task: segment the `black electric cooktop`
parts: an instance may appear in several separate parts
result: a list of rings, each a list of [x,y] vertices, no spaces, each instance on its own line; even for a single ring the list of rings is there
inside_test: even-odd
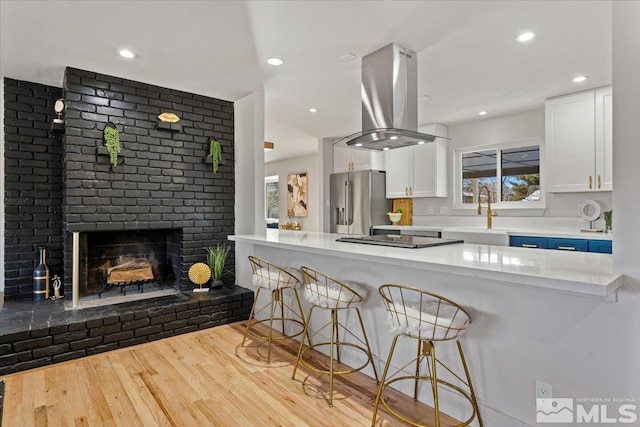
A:
[[[437,246],[464,243],[464,240],[454,240],[431,237],[427,237],[403,235],[375,235],[371,236],[351,236],[339,238],[335,241],[342,242],[375,245],[416,249]]]

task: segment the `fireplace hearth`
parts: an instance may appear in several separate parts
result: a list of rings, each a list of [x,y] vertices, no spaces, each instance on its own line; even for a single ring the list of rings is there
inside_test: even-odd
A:
[[[253,303],[253,291],[237,286],[226,287],[215,293],[211,292],[206,294],[178,293],[151,299],[124,302],[120,304],[86,308],[82,310],[65,310],[61,301],[45,301],[38,303],[27,301],[7,301],[0,313],[0,346],[3,355],[0,359],[0,376],[12,373],[100,353],[247,319]]]

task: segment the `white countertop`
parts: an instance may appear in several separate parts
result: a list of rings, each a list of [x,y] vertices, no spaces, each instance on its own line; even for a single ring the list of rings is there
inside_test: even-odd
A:
[[[467,244],[458,244],[418,249],[409,249],[340,242],[336,242],[337,238],[344,235],[324,233],[270,229],[264,234],[228,236],[231,241],[241,242],[335,256],[343,256],[358,260],[370,261],[389,264],[399,267],[409,267],[482,278],[527,286],[587,295],[604,296],[610,295],[623,284],[623,276],[612,272],[612,256],[606,254],[532,249],[516,247]]]
[[[576,238],[594,240],[612,240],[612,233],[596,232],[583,232],[579,230],[555,229],[549,229],[543,230],[537,229],[511,228],[494,228],[490,229],[475,227],[436,226],[420,226],[406,225],[402,226],[394,225],[380,225],[372,227],[375,229],[394,230],[437,231],[440,232],[446,231],[451,232],[483,232],[497,234],[502,233],[511,236],[531,236],[575,239]]]

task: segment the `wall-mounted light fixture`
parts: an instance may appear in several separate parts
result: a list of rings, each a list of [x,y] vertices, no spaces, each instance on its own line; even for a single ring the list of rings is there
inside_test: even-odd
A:
[[[264,150],[265,152],[269,151],[274,150],[274,145],[276,145],[272,142],[265,141],[264,144]]]
[[[60,134],[65,132],[65,122],[62,116],[65,109],[65,105],[64,98],[59,98],[61,99],[56,100],[54,106],[54,110],[58,116],[58,117],[54,119],[51,125],[51,133],[55,133]]]

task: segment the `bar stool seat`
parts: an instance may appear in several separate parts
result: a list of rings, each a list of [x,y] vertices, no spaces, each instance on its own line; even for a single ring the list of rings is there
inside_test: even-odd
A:
[[[378,410],[380,403],[394,416],[409,424],[422,427],[440,427],[440,413],[438,393],[438,387],[442,385],[467,400],[472,410],[471,417],[456,426],[467,426],[477,417],[479,425],[483,426],[475,393],[462,347],[458,336],[471,324],[471,317],[461,306],[448,299],[426,291],[398,284],[385,284],[378,289],[387,310],[387,322],[394,337],[376,397],[371,426],[375,425]],[[431,384],[435,411],[434,424],[423,424],[394,409],[384,398],[384,391],[389,385],[406,380],[414,381],[414,401],[418,398],[419,381],[425,381]],[[391,375],[388,375],[398,338],[403,336],[417,340],[418,345],[415,358],[404,365]],[[465,375],[464,379],[436,357],[435,343],[455,340]],[[439,365],[460,381],[460,385],[438,378],[437,369]],[[415,370],[413,375],[404,375],[404,369],[412,365],[415,362]],[[422,361],[427,361],[427,373],[421,373],[421,365]]]
[[[244,347],[248,334],[267,341],[267,364],[271,364],[271,349],[273,340],[282,340],[299,336],[305,332],[306,323],[302,307],[297,289],[301,283],[294,272],[257,257],[248,256],[253,271],[252,282],[257,289],[253,304],[242,341],[241,347]],[[261,307],[257,307],[261,290],[270,291],[270,301]],[[266,334],[256,331],[254,327],[259,324],[268,324],[268,330]],[[285,290],[293,293],[293,300],[291,304],[287,302],[284,294]],[[269,316],[259,320],[255,318],[269,309]],[[281,334],[274,335],[274,322],[276,327],[280,326]],[[291,324],[290,328],[296,328],[293,332],[287,333],[286,324]]]
[[[293,372],[292,380],[295,376],[300,362],[309,369],[315,372],[329,375],[329,396],[328,403],[331,408],[333,403],[334,378],[338,375],[344,375],[364,369],[370,362],[377,382],[378,377],[367,336],[364,327],[359,308],[366,296],[366,290],[355,284],[347,284],[309,267],[300,267],[303,274],[305,290],[304,294],[305,298],[311,305],[307,317],[307,326],[302,337]],[[330,310],[330,320],[313,333],[313,338],[328,327],[330,336],[329,341],[311,343],[308,332],[308,325],[315,308]],[[338,368],[334,361],[340,362],[340,347],[346,347],[363,353],[368,359],[363,365],[353,368]],[[320,368],[304,358],[306,352],[323,347],[329,346],[329,369]],[[338,319],[338,311],[351,309],[355,311],[361,331],[352,331]],[[347,335],[352,338],[351,342],[339,339],[342,331],[343,339]],[[305,338],[309,338],[309,346],[304,348]],[[359,336],[353,332],[360,332]]]

